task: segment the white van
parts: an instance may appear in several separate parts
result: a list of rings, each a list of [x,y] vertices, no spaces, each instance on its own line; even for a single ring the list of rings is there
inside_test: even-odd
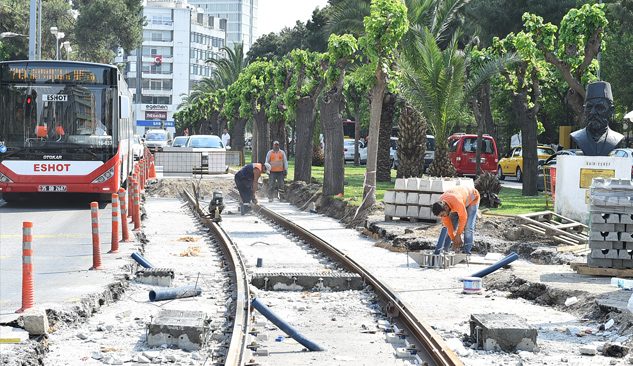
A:
[[[148,130],[146,134],[145,141],[145,146],[151,151],[162,151],[164,147],[170,147],[172,142],[172,137],[170,131],[163,130],[157,129],[159,130]]]

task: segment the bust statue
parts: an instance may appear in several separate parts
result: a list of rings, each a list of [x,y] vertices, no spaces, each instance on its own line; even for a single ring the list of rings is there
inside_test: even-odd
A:
[[[611,87],[608,82],[600,81],[591,83],[587,87],[584,109],[584,115],[587,125],[585,128],[571,133],[570,136],[576,143],[583,152],[585,156],[607,156],[623,138],[623,135],[610,129],[609,125],[614,109]]]

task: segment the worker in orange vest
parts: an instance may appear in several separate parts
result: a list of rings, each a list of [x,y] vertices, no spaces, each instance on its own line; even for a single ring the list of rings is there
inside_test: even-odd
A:
[[[258,204],[257,195],[258,182],[261,175],[270,171],[270,165],[268,164],[252,163],[245,166],[235,174],[235,178],[234,179],[240,195],[245,211],[250,211],[251,207],[250,205],[251,201],[255,204]]]
[[[463,251],[469,255],[474,241],[474,231],[476,218],[480,200],[480,195],[477,189],[464,186],[457,186],[447,190],[432,206],[432,211],[434,215],[442,218],[443,224],[447,229],[448,234],[444,241],[439,241],[435,250],[435,254],[439,254],[443,245],[445,252],[447,251],[452,240],[452,250],[457,251],[460,247],[464,246]],[[461,237],[462,233],[464,236],[463,242]]]
[[[273,141],[273,149],[269,151],[266,157],[266,163],[271,165],[271,171],[269,174],[269,181],[268,194],[269,202],[272,202],[274,198],[280,199],[279,191],[283,192],[284,186],[284,178],[287,176],[288,164],[286,155],[284,151],[280,149],[279,141]]]

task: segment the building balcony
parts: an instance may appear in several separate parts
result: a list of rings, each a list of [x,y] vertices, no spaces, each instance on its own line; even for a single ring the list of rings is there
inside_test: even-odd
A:
[[[163,40],[157,39],[153,40],[149,39],[150,40],[146,39],[143,42],[143,46],[147,46],[168,47],[173,47],[173,40]]]
[[[144,29],[155,30],[173,30],[173,21],[155,21],[149,20],[147,25],[144,26]]]
[[[143,55],[142,60],[142,62],[147,63],[154,63],[154,57],[152,56]],[[162,59],[162,63],[173,63],[173,56],[163,56]]]
[[[173,75],[172,71],[143,71],[142,74],[142,78],[145,79],[171,79]]]
[[[141,91],[143,95],[148,96],[170,96],[172,93],[172,89],[168,90],[164,90],[162,89],[158,90],[152,89],[142,89]]]

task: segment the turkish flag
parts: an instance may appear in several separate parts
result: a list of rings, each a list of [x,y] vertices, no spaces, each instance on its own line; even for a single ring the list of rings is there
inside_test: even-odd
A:
[[[154,58],[154,65],[157,66],[161,66],[162,64],[162,55],[155,55]]]

